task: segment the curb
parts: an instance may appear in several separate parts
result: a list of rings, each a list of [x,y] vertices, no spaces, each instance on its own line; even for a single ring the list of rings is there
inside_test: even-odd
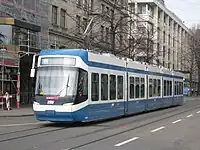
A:
[[[24,115],[4,115],[0,116],[0,118],[4,118],[13,117],[23,117],[34,116],[34,114],[26,114]]]

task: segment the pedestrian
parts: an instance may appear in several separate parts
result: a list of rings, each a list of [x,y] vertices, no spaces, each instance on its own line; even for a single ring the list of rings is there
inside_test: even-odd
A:
[[[5,93],[6,103],[7,110],[11,110],[10,105],[10,96],[8,92],[8,91]]]

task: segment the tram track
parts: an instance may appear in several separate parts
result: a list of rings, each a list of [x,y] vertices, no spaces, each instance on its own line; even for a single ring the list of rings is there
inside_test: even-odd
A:
[[[54,132],[70,128],[74,126],[77,126],[77,124],[72,126],[73,125],[67,125],[63,126],[65,127],[59,125],[57,126],[53,124],[49,123],[38,127],[37,127],[26,129],[14,131],[3,133],[0,134],[0,136],[12,135],[11,136],[13,137],[9,138],[6,138],[2,140],[1,141],[1,136],[0,139],[0,143],[14,140],[28,137],[32,136],[37,135],[53,132]],[[20,136],[15,136],[14,135],[14,138],[12,134],[16,134],[14,133],[25,134]],[[54,129],[49,129],[47,128],[50,127],[58,127],[60,126],[60,128]],[[35,132],[37,133],[30,133],[32,134],[25,133],[27,132],[31,132],[29,131]],[[43,129],[47,129],[49,130],[45,131],[40,131]]]
[[[73,150],[87,146],[95,143],[100,142],[104,140],[106,140],[113,137],[129,132],[140,128],[143,127],[153,124],[157,122],[165,120],[181,114],[184,113],[186,113],[192,111],[192,110],[200,108],[200,105],[197,106],[193,108],[188,109],[184,111],[179,112],[172,115],[170,115],[166,117],[161,117],[163,118],[153,120],[147,123],[142,124],[134,127],[132,127],[126,130],[119,132],[114,133],[116,134],[111,134],[107,136],[102,137],[97,139],[92,140],[83,144],[77,145],[70,148],[65,149],[68,150]],[[76,140],[74,139],[82,137],[89,135],[96,134],[98,133],[106,130],[106,131],[114,128],[118,128],[119,126],[119,125],[115,127],[112,127],[96,131],[88,133],[89,134],[84,134],[77,136],[69,138],[72,139]],[[127,125],[129,123],[123,123],[125,124],[121,124],[123,125]]]
[[[158,116],[154,114],[154,118],[153,118],[149,121],[147,123],[143,123],[139,125],[137,125],[126,130],[120,131],[122,132],[117,132],[114,134],[107,135],[107,136],[85,142],[84,144],[79,144],[68,149],[69,150],[73,150],[79,148],[95,143],[99,142],[103,140],[108,139],[113,137],[130,131],[135,130],[139,128],[144,127],[163,120],[179,115],[183,113],[186,113],[192,110],[200,108],[200,104],[196,105],[193,107],[190,105],[187,104],[180,107],[177,107],[172,110],[174,108],[168,109],[166,109],[161,113],[158,111],[159,119],[154,119]],[[84,124],[75,124],[66,126],[65,124],[64,128],[61,124],[60,128],[54,129],[50,129],[46,131],[41,131],[41,129],[44,129],[50,127],[48,126],[42,126],[28,129],[16,131],[5,133],[0,134],[0,136],[7,135],[11,135],[11,136],[11,137],[0,140],[0,143],[11,141],[15,140],[29,137],[34,136],[45,134],[47,133],[59,131],[75,127],[87,126],[98,126],[98,124],[97,123],[101,124],[100,125],[104,123],[106,121],[101,121],[101,122],[86,123]],[[89,135],[97,134],[103,132],[105,132],[111,129],[115,129],[120,127],[121,126],[126,125],[133,124],[133,122],[141,122],[148,118],[151,113],[149,113],[149,114],[136,119],[135,120],[134,115],[132,120],[128,121],[112,126],[104,126],[104,128],[95,130],[96,131],[80,134],[62,139],[63,142],[63,139],[66,143],[67,142],[72,139],[75,140],[75,139],[84,137]],[[13,133],[20,133],[25,135],[16,136],[12,136]],[[52,141],[52,143],[56,143],[62,141],[60,140],[54,140],[56,141]],[[25,133],[29,131],[38,131],[35,133]],[[56,124],[47,124],[53,126]],[[168,113],[170,114],[166,116],[166,113]],[[112,120],[114,121],[118,121],[117,118],[116,120]],[[182,111],[181,112],[182,109],[186,109]],[[176,108],[180,108],[181,109],[176,109]],[[125,119],[128,118],[127,116]]]

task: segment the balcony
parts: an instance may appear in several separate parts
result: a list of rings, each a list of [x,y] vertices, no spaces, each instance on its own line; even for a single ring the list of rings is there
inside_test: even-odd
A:
[[[142,19],[148,22],[153,23],[154,23],[154,21],[153,17],[149,14],[139,14],[139,15],[141,18]]]

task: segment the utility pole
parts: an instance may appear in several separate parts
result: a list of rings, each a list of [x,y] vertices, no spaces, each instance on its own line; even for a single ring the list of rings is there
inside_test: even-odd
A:
[[[3,106],[4,102],[3,98],[4,92],[4,54],[6,50],[7,49],[2,49],[0,50],[2,54],[2,68],[1,66],[2,72],[2,88],[1,86],[2,90],[2,110],[4,110],[4,104]]]

